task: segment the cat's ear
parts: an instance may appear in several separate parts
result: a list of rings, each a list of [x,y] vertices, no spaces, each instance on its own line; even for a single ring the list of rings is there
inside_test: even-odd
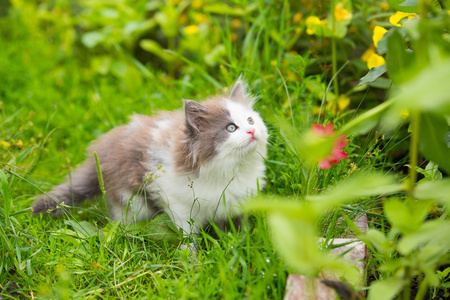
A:
[[[247,85],[243,78],[242,79],[242,74],[241,74],[236,82],[229,95],[230,99],[250,106],[251,107],[253,103],[252,98],[248,93],[247,90]]]
[[[197,131],[200,131],[200,128],[205,116],[206,112],[206,108],[202,105],[196,101],[183,99],[184,104],[185,118],[188,125]]]

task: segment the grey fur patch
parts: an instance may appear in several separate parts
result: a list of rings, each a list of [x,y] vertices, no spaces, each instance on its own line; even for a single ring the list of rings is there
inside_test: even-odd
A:
[[[185,102],[185,112],[186,118],[184,134],[186,136],[184,140],[178,147],[175,154],[176,159],[177,171],[185,173],[195,173],[200,165],[207,162],[212,159],[217,152],[217,148],[227,139],[229,134],[226,130],[226,126],[233,122],[230,115],[229,111],[224,107],[222,98],[215,98],[201,104],[191,100]]]

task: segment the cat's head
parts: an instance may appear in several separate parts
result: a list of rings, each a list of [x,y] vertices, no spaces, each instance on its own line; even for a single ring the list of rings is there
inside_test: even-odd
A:
[[[268,134],[266,126],[258,113],[252,109],[254,100],[248,92],[246,84],[240,77],[228,95],[216,97],[201,104],[191,100],[184,100],[186,125],[188,136],[192,141],[192,156],[196,164],[206,162],[214,158],[235,160],[244,159],[249,155],[256,155],[265,156]]]

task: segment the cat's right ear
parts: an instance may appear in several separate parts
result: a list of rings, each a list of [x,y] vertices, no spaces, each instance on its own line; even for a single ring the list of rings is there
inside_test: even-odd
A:
[[[192,128],[197,131],[200,131],[200,128],[206,112],[206,108],[202,105],[196,101],[183,99],[184,104],[185,118],[188,125]]]

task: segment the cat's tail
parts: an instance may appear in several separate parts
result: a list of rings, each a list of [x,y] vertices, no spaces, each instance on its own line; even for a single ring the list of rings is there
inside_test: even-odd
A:
[[[67,207],[74,207],[78,206],[85,200],[94,198],[96,196],[101,193],[95,162],[91,159],[90,159],[77,169],[69,176],[67,181],[55,187],[46,195],[40,195],[34,202],[32,206],[33,213],[36,215],[41,214],[48,214],[56,216],[62,215],[62,211]]]

